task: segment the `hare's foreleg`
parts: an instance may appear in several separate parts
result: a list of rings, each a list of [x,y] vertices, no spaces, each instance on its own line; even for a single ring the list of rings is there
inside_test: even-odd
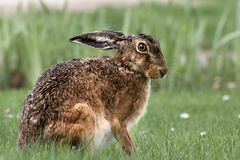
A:
[[[116,118],[115,117],[112,121],[111,128],[112,126],[112,131],[115,137],[121,145],[123,149],[126,153],[130,155],[135,149],[133,142],[129,134],[126,123],[122,122],[122,123]]]
[[[51,139],[64,142],[70,142],[71,146],[77,147],[84,142],[88,143],[89,144],[92,138],[94,133],[95,121],[95,114],[93,111],[87,104],[83,103],[78,103],[71,107],[66,107],[66,108],[60,115],[59,120],[48,125],[45,129],[44,133],[44,137],[47,141],[47,139]]]

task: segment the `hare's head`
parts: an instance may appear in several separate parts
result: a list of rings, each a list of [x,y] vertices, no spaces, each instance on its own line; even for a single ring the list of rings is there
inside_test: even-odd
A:
[[[130,64],[133,69],[144,74],[146,77],[153,78],[161,78],[165,76],[167,72],[167,69],[162,52],[161,51],[159,42],[151,37],[150,35],[143,34],[133,35],[129,35],[125,36],[122,32],[116,32],[108,30],[104,30],[102,31],[98,31],[77,36],[70,39],[70,41],[85,44],[95,48],[105,49],[106,50],[113,49],[117,49],[117,56],[121,57],[126,63]]]

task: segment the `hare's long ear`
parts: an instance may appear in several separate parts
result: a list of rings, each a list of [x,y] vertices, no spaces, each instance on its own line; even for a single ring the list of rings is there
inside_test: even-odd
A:
[[[124,34],[120,32],[116,32],[109,30],[103,30],[101,31],[97,31],[80,35],[77,36],[70,39],[71,42],[79,43],[84,44],[95,48],[106,49],[104,50],[114,49],[118,49],[119,47],[119,42],[125,39],[125,35]]]

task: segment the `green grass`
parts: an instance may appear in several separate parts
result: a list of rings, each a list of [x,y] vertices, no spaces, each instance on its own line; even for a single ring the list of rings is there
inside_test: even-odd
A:
[[[22,104],[27,90],[8,90],[0,91],[0,160],[27,159],[165,159],[221,159],[238,159],[240,154],[240,135],[239,131],[240,125],[240,102],[239,97],[240,91],[236,90],[231,91],[225,90],[213,91],[209,89],[213,84],[215,77],[220,77],[222,86],[226,86],[229,81],[233,81],[238,85],[240,81],[240,62],[239,42],[240,33],[236,26],[236,1],[213,0],[210,2],[205,0],[203,5],[193,6],[188,3],[184,5],[174,5],[170,3],[164,5],[150,4],[141,4],[130,8],[114,9],[105,7],[92,12],[70,13],[66,11],[51,11],[47,9],[38,11],[32,10],[28,14],[20,13],[13,17],[0,14],[0,88],[10,88],[11,73],[16,70],[25,76],[25,86],[32,86],[41,72],[56,61],[69,59],[77,57],[90,57],[109,54],[111,53],[69,43],[68,39],[77,34],[105,28],[122,31],[127,34],[136,34],[142,32],[150,34],[160,40],[162,50],[166,58],[169,69],[168,77],[162,81],[153,80],[153,90],[164,89],[152,93],[146,116],[131,130],[131,134],[137,147],[136,153],[129,157],[122,152],[118,144],[114,144],[95,154],[90,154],[83,149],[74,151],[65,146],[51,144],[41,145],[36,144],[28,149],[23,151],[18,148],[17,143],[19,122],[17,116],[22,111]],[[204,50],[210,50],[207,66],[202,66],[197,57]],[[185,111],[190,114],[190,119],[182,119],[178,116]],[[222,96],[226,94],[230,95],[230,101],[223,101]],[[206,136],[200,136],[200,132],[206,132]],[[185,64],[180,60],[184,57],[186,59]]]
[[[155,4],[141,4],[132,7],[115,9],[105,7],[92,12],[85,12],[71,13],[65,10],[59,11],[51,11],[46,8],[40,11],[32,10],[27,14],[19,13],[13,17],[0,14],[0,89],[11,87],[11,73],[15,71],[24,75],[25,79],[25,86],[33,86],[42,71],[57,61],[80,57],[89,57],[112,54],[111,52],[101,51],[69,43],[68,39],[77,34],[103,29],[120,30],[127,34],[148,33],[160,40],[162,50],[166,58],[169,69],[168,77],[162,81],[154,80],[152,85],[154,90],[162,90],[152,93],[146,116],[131,130],[131,134],[137,147],[136,153],[129,157],[122,152],[118,144],[113,144],[95,154],[90,154],[83,149],[72,151],[66,146],[50,144],[42,145],[34,145],[28,149],[23,151],[18,148],[17,142],[19,127],[18,116],[22,109],[22,104],[27,92],[26,90],[0,90],[0,160],[29,159],[165,159],[201,159],[218,160],[239,159],[240,151],[240,117],[240,109],[239,90],[231,90],[222,89],[218,91],[207,89],[211,87],[216,77],[221,79],[220,87],[225,88],[228,82],[232,81],[238,86],[240,82],[240,60],[240,31],[236,27],[236,0],[227,1],[221,0],[204,1],[201,5],[191,5],[190,0],[186,0],[183,5],[176,5],[169,3],[163,5]],[[209,51],[206,67],[202,65],[196,57],[205,50]],[[182,119],[178,116],[185,111],[190,114],[190,119]],[[230,96],[230,101],[223,101],[222,97],[226,94]],[[200,136],[200,132],[206,132],[206,136]],[[181,61],[185,57],[185,62]]]
[[[25,78],[25,85],[32,86],[42,71],[56,61],[69,59],[79,57],[90,57],[102,55],[108,55],[112,52],[105,52],[69,43],[68,39],[77,34],[108,28],[108,29],[119,30],[127,34],[148,33],[160,40],[162,50],[166,58],[169,69],[169,78],[161,84],[155,80],[155,86],[161,85],[165,88],[174,88],[183,86],[189,88],[199,88],[203,86],[207,87],[211,86],[216,76],[222,79],[223,86],[230,81],[240,81],[240,76],[238,73],[240,67],[238,59],[240,59],[239,44],[239,40],[240,34],[236,27],[236,0],[226,1],[213,0],[210,2],[206,1],[201,5],[192,6],[190,1],[186,1],[185,5],[175,5],[170,3],[161,5],[157,4],[141,4],[131,7],[115,9],[105,7],[92,12],[86,12],[70,13],[66,10],[58,11],[52,11],[47,9],[38,11],[32,9],[28,14],[20,13],[12,17],[0,15],[0,88],[5,88],[10,87],[11,73],[17,71],[23,74]],[[210,50],[207,66],[202,66],[197,57],[203,50]],[[181,60],[184,56],[186,61],[182,64]]]
[[[27,91],[23,90],[17,91],[0,91],[0,98],[0,160],[29,159],[165,159],[178,159],[219,160],[238,159],[240,154],[240,118],[237,117],[240,113],[240,102],[239,98],[240,92],[235,90],[231,92],[223,90],[217,92],[205,89],[194,91],[180,90],[170,91],[164,90],[152,93],[148,107],[148,111],[144,118],[131,130],[131,134],[137,147],[136,153],[129,157],[122,153],[118,144],[114,144],[92,155],[83,150],[69,150],[68,146],[52,145],[34,145],[30,148],[23,151],[19,149],[17,145],[18,131],[18,120],[16,116],[22,109],[22,103]],[[190,113],[189,119],[182,119],[178,116],[184,112]],[[223,101],[222,96],[226,94],[231,98],[227,101]],[[199,136],[202,131],[206,132],[206,136]],[[10,108],[10,113],[6,113],[6,108]],[[9,114],[13,114],[13,118],[8,118]],[[172,127],[176,131],[171,131]]]

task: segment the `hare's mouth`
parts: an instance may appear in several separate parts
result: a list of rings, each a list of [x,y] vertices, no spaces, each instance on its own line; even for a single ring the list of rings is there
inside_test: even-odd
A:
[[[163,68],[159,69],[159,70],[161,77],[162,78],[163,78],[167,75],[168,69],[166,68]]]
[[[166,75],[168,70],[165,68],[161,68],[157,66],[150,66],[152,67],[148,67],[150,68],[146,70],[145,73],[147,77],[155,79],[162,78],[164,78]]]

